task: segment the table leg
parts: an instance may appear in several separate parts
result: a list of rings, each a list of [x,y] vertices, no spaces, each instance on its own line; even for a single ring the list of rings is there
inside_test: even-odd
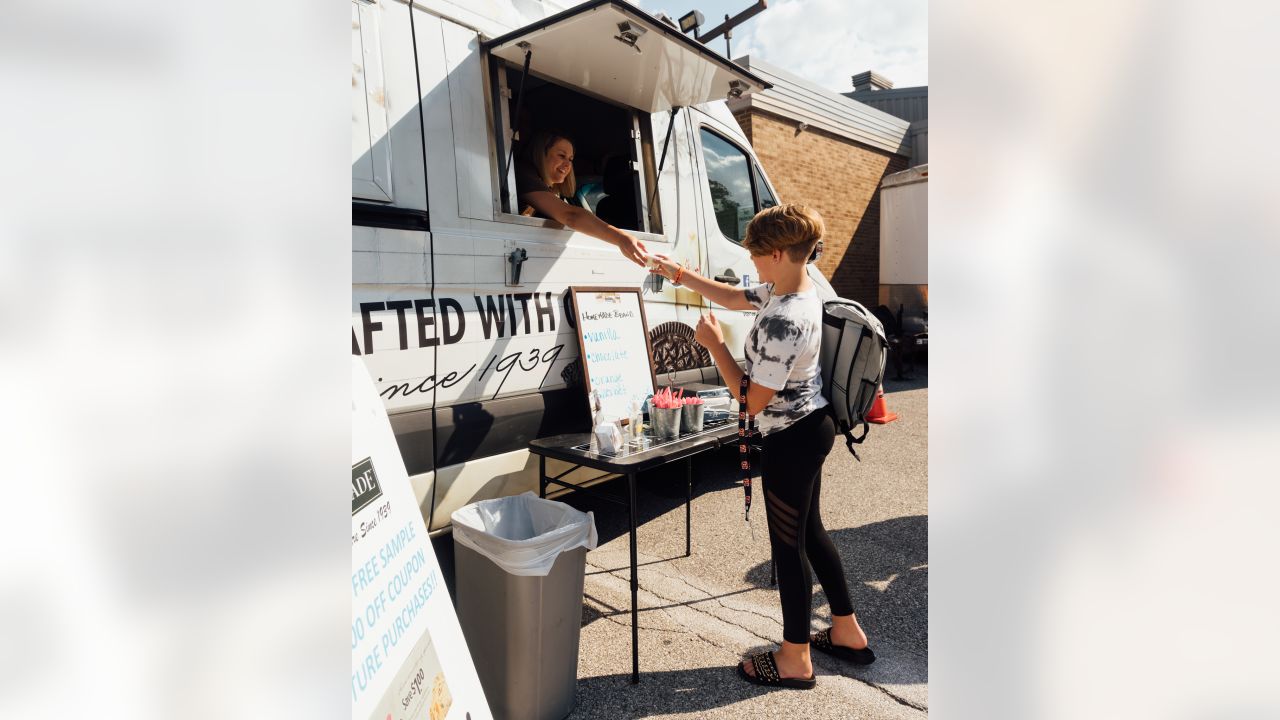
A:
[[[629,510],[629,529],[631,576],[632,653],[633,661],[632,684],[639,684],[638,662],[638,598],[636,508],[636,480],[635,473],[628,473]]]
[[[546,484],[546,456],[542,455],[539,455],[539,498],[545,498]]]
[[[686,550],[685,557],[691,557],[691,506],[692,492],[691,488],[692,480],[692,457],[686,459]]]

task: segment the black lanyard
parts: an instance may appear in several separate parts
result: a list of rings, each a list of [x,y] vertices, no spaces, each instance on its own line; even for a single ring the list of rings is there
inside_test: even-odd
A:
[[[738,429],[741,473],[745,495],[745,510],[744,519],[749,522],[749,514],[752,497],[752,477],[750,455],[753,444],[751,440],[760,436],[753,416],[749,416],[747,405],[747,394],[750,383],[749,376],[744,372],[740,383]]]

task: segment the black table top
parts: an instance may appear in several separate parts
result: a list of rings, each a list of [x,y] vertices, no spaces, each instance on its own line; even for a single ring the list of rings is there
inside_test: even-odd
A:
[[[643,449],[628,447],[616,455],[593,452],[582,447],[589,446],[592,438],[591,433],[571,433],[537,439],[530,442],[529,449],[532,453],[605,471],[621,473],[639,472],[690,456],[734,441],[737,437],[737,422],[729,422],[717,427],[708,429],[699,434],[682,437],[678,440]]]

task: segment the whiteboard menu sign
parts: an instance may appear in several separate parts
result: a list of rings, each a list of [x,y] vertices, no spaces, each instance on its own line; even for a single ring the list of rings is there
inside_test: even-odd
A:
[[[478,720],[492,718],[411,486],[383,404],[361,358],[352,357],[352,552],[351,597],[352,619],[352,720]]]
[[[603,413],[610,418],[629,417],[631,402],[639,406],[655,391],[656,383],[653,370],[652,353],[641,294],[639,288],[571,288],[588,398],[594,390],[599,396]]]

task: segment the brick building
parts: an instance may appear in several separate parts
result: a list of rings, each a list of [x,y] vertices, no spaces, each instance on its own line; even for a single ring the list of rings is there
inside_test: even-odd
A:
[[[826,223],[825,253],[817,264],[838,294],[874,308],[879,303],[880,223],[879,187],[884,176],[909,168],[911,152],[908,122],[808,82],[748,55],[735,61],[772,83],[774,87],[728,103],[783,202],[801,202],[819,210]]]

